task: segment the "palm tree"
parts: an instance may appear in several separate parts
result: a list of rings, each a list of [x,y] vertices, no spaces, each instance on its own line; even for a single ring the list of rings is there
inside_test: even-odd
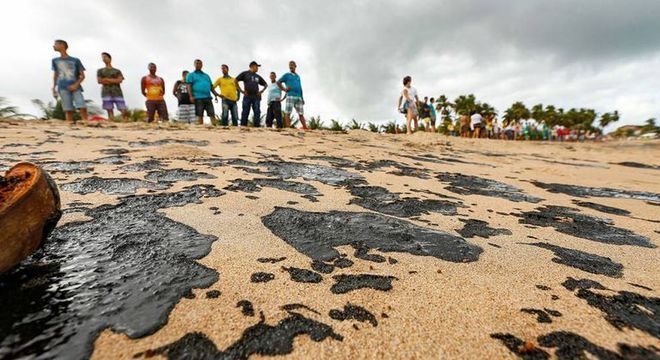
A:
[[[617,110],[612,113],[606,113],[602,114],[600,119],[599,122],[601,128],[604,128],[610,124],[611,124],[618,121],[620,117],[620,116]]]
[[[476,97],[472,94],[467,95],[461,95],[454,100],[453,108],[455,112],[459,115],[469,115],[473,114],[475,110],[476,112],[477,106]]]
[[[660,127],[656,126],[656,120],[655,118],[651,118],[646,121],[646,123],[641,128],[641,134],[652,133],[656,133],[660,132]]]
[[[380,126],[375,124],[376,123],[369,122],[367,126],[370,132],[379,133],[381,128]]]
[[[523,119],[528,119],[530,116],[530,111],[523,103],[519,101],[511,105],[512,106],[505,111],[503,119],[508,123],[513,122],[517,122]]]
[[[447,97],[443,94],[436,98],[436,109],[440,115],[441,124],[438,128],[438,132],[447,134],[449,131],[448,129],[453,120],[451,114],[453,104],[449,102]]]
[[[0,97],[0,118],[10,118],[22,115],[18,112],[18,108],[15,106],[8,105],[7,101],[4,97]]]
[[[396,134],[398,129],[398,127],[395,121],[391,121],[383,125],[383,131],[388,134]]]
[[[538,105],[534,105],[531,109],[530,116],[534,119],[540,122],[541,121],[545,120],[545,116],[546,116],[544,109],[544,105],[542,104],[536,104]]]

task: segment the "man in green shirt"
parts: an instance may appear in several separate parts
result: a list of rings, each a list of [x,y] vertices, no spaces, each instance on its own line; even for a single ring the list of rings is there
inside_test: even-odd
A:
[[[128,118],[128,111],[123,97],[123,93],[120,86],[124,79],[122,72],[119,69],[113,68],[111,63],[112,59],[111,55],[106,52],[102,52],[102,60],[106,66],[97,71],[97,82],[102,85],[102,90],[101,94],[102,98],[102,107],[107,111],[109,120],[114,120],[114,106],[122,113],[122,117],[125,122]]]

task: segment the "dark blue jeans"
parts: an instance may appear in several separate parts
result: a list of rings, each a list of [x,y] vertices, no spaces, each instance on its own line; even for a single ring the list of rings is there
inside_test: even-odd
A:
[[[232,123],[233,126],[238,126],[238,114],[237,103],[238,102],[224,99],[222,101],[222,126],[228,126],[229,111],[230,113],[231,111]]]
[[[245,96],[242,103],[242,107],[241,126],[248,126],[248,119],[250,108],[252,108],[253,114],[253,123],[254,127],[260,127],[260,115],[261,117],[260,108],[260,103],[261,99],[252,97]]]

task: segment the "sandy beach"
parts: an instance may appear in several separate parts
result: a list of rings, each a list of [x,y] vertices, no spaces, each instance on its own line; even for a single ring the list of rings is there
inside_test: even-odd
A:
[[[265,358],[280,354],[295,359],[322,358],[369,359],[457,359],[574,358],[587,353],[599,358],[657,358],[660,354],[660,142],[551,143],[461,139],[432,134],[389,135],[358,131],[343,133],[285,130],[205,128],[169,125],[107,124],[97,127],[71,126],[55,121],[1,121],[0,126],[0,166],[4,171],[19,160],[41,164],[58,183],[64,215],[46,246],[11,272],[0,276],[1,359],[37,355],[47,358]]]

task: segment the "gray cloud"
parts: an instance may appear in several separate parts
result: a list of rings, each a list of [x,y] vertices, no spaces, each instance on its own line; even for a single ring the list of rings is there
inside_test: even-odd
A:
[[[8,96],[22,104],[32,97],[47,97],[50,76],[46,67],[53,54],[49,49],[52,38],[66,37],[72,45],[72,54],[81,58],[90,71],[101,66],[98,53],[109,50],[127,77],[124,88],[130,106],[141,106],[139,80],[152,60],[170,86],[183,68],[191,68],[193,58],[204,58],[207,71],[217,77],[221,63],[228,63],[235,74],[255,57],[265,65],[263,71],[286,71],[286,62],[292,58],[298,60],[308,103],[308,113],[345,119],[389,120],[397,117],[395,105],[403,75],[411,74],[419,91],[432,97],[444,93],[452,97],[471,92],[502,110],[515,101],[553,103],[566,107],[577,106],[594,107],[600,112],[618,109],[623,113],[623,122],[637,122],[656,115],[660,107],[658,65],[660,61],[660,2],[653,0],[616,1],[612,0],[526,0],[405,1],[373,0],[327,2],[306,0],[282,1],[132,1],[88,2],[72,1],[44,2],[29,0],[1,4],[0,9],[4,14],[28,11],[32,15],[9,20],[0,24],[0,30],[7,35],[19,31],[22,38],[10,40],[16,58],[0,58],[0,65],[9,81],[0,83],[0,96]],[[87,97],[98,98],[98,86],[91,79],[86,82]]]

